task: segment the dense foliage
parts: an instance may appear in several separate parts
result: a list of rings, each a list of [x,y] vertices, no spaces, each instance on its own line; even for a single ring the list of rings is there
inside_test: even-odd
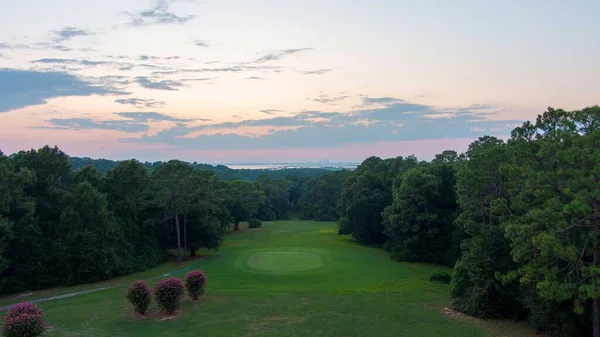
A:
[[[90,165],[72,171],[73,160],[57,148],[45,147],[37,150],[21,151],[8,157],[0,152],[0,295],[61,285],[69,285],[93,282],[150,268],[163,261],[170,254],[175,254],[180,261],[194,255],[199,248],[218,249],[227,233],[238,228],[239,222],[255,218],[262,220],[284,219],[291,205],[290,196],[292,188],[300,189],[299,183],[286,179],[275,180],[263,175],[254,182],[239,180],[222,181],[213,171],[204,169],[201,164],[191,164],[175,160],[150,166],[134,160],[116,162],[98,161],[111,164],[104,175]]]
[[[351,177],[345,182],[339,203],[339,230],[340,234],[350,234],[358,241],[367,244],[383,244],[388,240],[384,232],[383,215],[384,209],[392,203],[392,182],[399,174],[418,165],[418,160],[413,156],[405,158],[400,157],[383,160],[377,157],[369,157],[359,166]]]
[[[40,335],[46,330],[46,325],[43,318],[43,314],[42,310],[33,304],[28,302],[24,302],[15,305],[9,309],[4,318],[4,324],[2,328],[2,334],[6,337],[35,337]]]
[[[185,281],[185,287],[189,295],[193,300],[197,300],[201,295],[205,294],[207,285],[207,279],[205,275],[202,271],[198,270],[194,270],[189,272],[186,276]]]
[[[353,173],[345,170],[321,176],[312,177],[302,183],[298,201],[298,206],[301,212],[300,218],[305,220],[328,221],[337,221],[340,217],[340,213],[338,209],[337,204],[340,199],[345,182]]]
[[[136,281],[129,286],[126,297],[130,303],[134,306],[135,312],[144,315],[151,301],[151,291],[145,281]]]
[[[262,225],[262,221],[258,219],[250,219],[248,223],[248,227],[251,228],[260,228]]]
[[[169,314],[172,314],[179,309],[182,296],[184,292],[184,287],[179,278],[173,277],[168,278],[164,279],[157,283],[154,288],[154,294],[156,302],[160,308]]]
[[[527,122],[513,131],[508,142],[489,136],[482,137],[472,143],[463,155],[447,150],[429,163],[399,157],[394,159],[367,158],[346,182],[339,202],[340,210],[339,228],[341,234],[350,234],[363,243],[383,243],[394,259],[437,263],[452,266],[451,292],[454,309],[479,317],[527,318],[536,328],[557,336],[569,336],[600,335],[600,107],[595,106],[578,111],[564,111],[550,108],[536,119],[535,123]]]

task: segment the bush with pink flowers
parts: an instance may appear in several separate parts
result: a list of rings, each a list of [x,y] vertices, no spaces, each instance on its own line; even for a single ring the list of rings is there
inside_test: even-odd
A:
[[[45,322],[44,322],[42,310],[33,304],[28,302],[23,302],[12,307],[7,313],[4,318],[4,324],[2,328],[2,334],[6,337],[35,337],[41,335],[46,328]]]
[[[134,306],[135,312],[144,315],[151,301],[151,290],[147,285],[145,281],[140,280],[135,282],[129,286],[127,294],[127,298],[132,305]]]
[[[204,294],[206,290],[207,282],[206,276],[202,271],[198,270],[193,270],[188,273],[185,279],[185,286],[187,290],[189,295],[193,300],[197,300],[199,296]]]
[[[173,314],[180,306],[180,302],[184,292],[184,288],[179,278],[171,277],[158,282],[154,288],[154,293],[155,299],[160,308],[169,314]]]

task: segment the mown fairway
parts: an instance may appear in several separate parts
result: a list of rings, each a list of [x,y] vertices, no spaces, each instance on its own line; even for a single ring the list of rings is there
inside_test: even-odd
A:
[[[335,223],[296,221],[265,222],[262,229],[246,229],[229,237],[220,252],[214,256],[179,266],[170,263],[143,273],[98,284],[46,291],[17,299],[13,298],[0,300],[0,306],[19,301],[131,282],[136,279],[148,279],[169,272],[183,278],[187,267],[203,269],[208,278],[208,290],[203,301],[195,302],[184,300],[180,317],[164,320],[155,318],[133,319],[133,310],[125,298],[125,287],[110,289],[74,297],[40,303],[45,312],[50,329],[45,336],[339,336],[517,336],[517,326],[504,322],[484,322],[450,315],[442,309],[449,306],[448,286],[429,282],[429,276],[434,272],[449,271],[444,268],[429,265],[401,263],[390,260],[382,250],[359,246],[347,238],[338,236]],[[154,302],[149,310],[158,311]]]

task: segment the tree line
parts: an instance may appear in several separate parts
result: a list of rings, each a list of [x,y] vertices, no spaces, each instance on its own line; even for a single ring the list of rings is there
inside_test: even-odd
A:
[[[284,179],[272,179],[264,175],[258,177],[255,182],[220,179],[214,171],[199,168],[195,165],[175,160],[162,163],[151,170],[136,160],[120,161],[103,175],[92,165],[73,170],[69,157],[56,147],[46,146],[37,150],[23,151],[7,156],[0,152],[0,295],[61,285],[69,285],[93,282],[150,268],[165,260],[169,253],[176,255],[179,261],[194,255],[198,248],[218,249],[226,234],[238,228],[239,222],[257,218],[263,220],[285,219],[290,206],[289,191],[296,181]]]
[[[219,178],[226,180],[241,180],[254,181],[261,177],[265,176],[271,179],[285,179],[292,176],[301,178],[324,175],[332,170],[323,168],[284,168],[275,170],[271,169],[232,169],[224,165],[213,165],[194,162],[190,164],[193,168],[214,171]],[[87,157],[73,157],[69,156],[69,161],[73,169],[75,170],[90,166],[94,167],[99,173],[104,174],[118,165],[120,161],[105,159],[94,159]],[[150,162],[146,161],[141,163],[145,168],[152,171],[166,162],[160,161]]]
[[[482,137],[470,144],[468,150],[460,155],[453,151],[444,151],[429,162],[419,161],[414,156],[385,159],[369,157],[351,174],[309,179],[311,187],[300,199],[316,198],[317,202],[308,207],[316,219],[325,213],[339,218],[339,234],[351,234],[358,242],[383,247],[393,259],[441,264],[452,267],[451,294],[453,307],[458,311],[482,318],[500,317],[530,320],[535,328],[557,336],[600,336],[600,107],[595,106],[576,111],[567,111],[550,108],[536,119],[514,129],[507,141],[489,136]],[[342,184],[335,184],[340,198],[334,204],[327,190],[330,180],[345,180]]]

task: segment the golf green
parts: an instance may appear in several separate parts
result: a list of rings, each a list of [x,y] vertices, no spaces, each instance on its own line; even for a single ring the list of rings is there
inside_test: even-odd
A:
[[[323,261],[320,255],[310,252],[288,251],[267,251],[252,254],[246,261],[246,265],[249,267],[257,270],[273,272],[299,272],[317,268],[323,265]]]

